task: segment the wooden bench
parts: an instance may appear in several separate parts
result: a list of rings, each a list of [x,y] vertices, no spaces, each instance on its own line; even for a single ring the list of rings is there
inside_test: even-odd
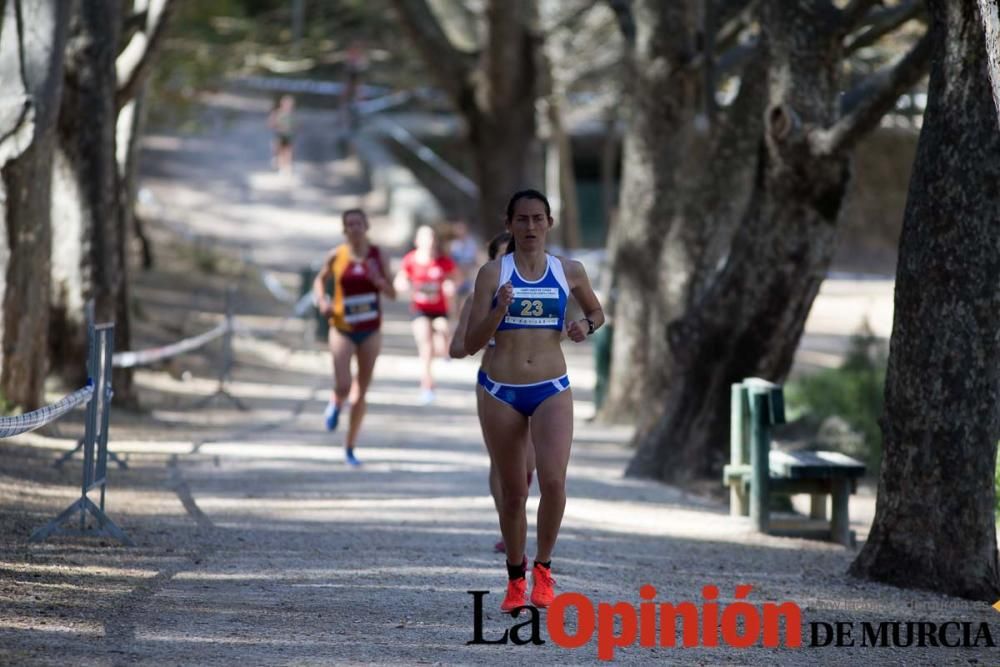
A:
[[[857,479],[865,473],[865,464],[840,453],[829,451],[808,451],[786,452],[771,449],[771,426],[785,422],[782,386],[761,379],[751,378],[732,385],[731,404],[731,463],[724,468],[723,483],[730,488],[731,516],[750,516],[753,527],[763,533],[802,536],[818,536],[852,547],[855,539],[849,523],[848,498],[856,491]],[[813,524],[826,521],[826,497],[830,495],[832,508],[829,524],[818,531],[806,525],[786,526],[772,525],[768,503],[771,494],[807,494],[811,495],[810,518]]]

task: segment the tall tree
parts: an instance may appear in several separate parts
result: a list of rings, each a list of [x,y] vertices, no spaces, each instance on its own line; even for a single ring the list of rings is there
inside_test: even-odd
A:
[[[841,86],[845,37],[857,26],[858,16],[873,3],[855,2],[840,10],[828,0],[795,3],[767,0],[761,3],[761,18],[768,50],[769,93],[762,140],[759,144],[752,190],[737,227],[722,253],[701,254],[683,270],[687,283],[681,308],[664,313],[670,373],[670,381],[661,399],[662,411],[650,428],[638,432],[639,449],[627,468],[630,474],[673,480],[714,474],[726,457],[730,384],[750,375],[782,382],[789,370],[810,308],[829,267],[850,170],[851,151],[861,137],[876,127],[900,96],[924,76],[930,51],[928,38],[920,39],[906,55],[859,84],[865,94],[852,95],[854,105],[840,109]],[[672,264],[661,263],[663,280],[671,281]]]
[[[116,321],[116,348],[125,350],[131,345],[126,252],[130,229],[134,224],[133,203],[135,195],[136,147],[142,120],[141,96],[154,58],[161,44],[174,3],[169,0],[135,0],[126,16],[117,0],[94,2],[74,2],[69,45],[66,51],[65,88],[59,119],[59,146],[54,168],[58,193],[53,202],[56,223],[53,253],[53,301],[51,331],[54,367],[68,380],[78,380],[86,342],[84,303],[93,298],[97,319]],[[115,374],[116,401],[128,401],[132,399],[131,372],[123,369]]]
[[[933,55],[926,111],[905,211],[896,280],[895,307],[882,422],[884,441],[875,519],[868,540],[849,571],[855,575],[900,586],[926,588],[953,595],[994,602],[1000,595],[993,484],[1000,423],[1000,257],[1000,137],[991,96],[986,45],[975,0],[929,0]]]
[[[686,302],[696,281],[691,281],[699,265],[713,266],[724,251],[750,191],[764,105],[765,46],[752,32],[754,2],[750,0],[716,3],[682,0],[671,2],[610,0],[625,39],[625,128],[619,210],[608,244],[616,297],[607,307],[613,317],[614,331],[610,386],[601,415],[611,420],[653,419],[647,408],[660,402],[671,362],[663,331],[664,322]],[[740,91],[724,108],[717,108],[717,83],[734,74]]]
[[[29,411],[44,403],[43,388],[48,365],[48,316],[49,288],[48,271],[51,246],[50,206],[51,164],[55,139],[55,127],[62,89],[63,51],[66,42],[68,15],[65,3],[11,1],[5,3],[3,29],[0,35],[0,82],[6,98],[15,102],[0,112],[0,174],[5,202],[2,219],[9,258],[4,277],[2,363],[0,390],[7,402]]]
[[[539,42],[537,34],[537,10],[531,0],[486,0],[486,39],[477,52],[457,48],[425,0],[392,0],[402,23],[439,87],[447,93],[453,105],[465,121],[475,169],[475,179],[479,187],[480,229],[489,230],[499,226],[509,195],[515,190],[537,181],[534,165],[538,163],[535,106],[539,93]]]
[[[558,225],[556,232],[564,248],[579,248],[582,240],[571,123],[573,112],[582,107],[592,109],[603,101],[607,105],[620,103],[620,49],[614,47],[620,38],[613,14],[605,4],[587,0],[546,0],[539,3],[543,36],[541,56],[545,120],[542,124],[542,137],[546,144],[545,171],[545,189]],[[571,97],[581,87],[586,94],[586,100]]]
[[[53,198],[53,293],[51,335],[53,369],[74,384],[81,379],[81,359],[85,358],[86,334],[83,303],[93,298],[97,321],[115,321],[118,294],[123,285],[123,269],[117,249],[120,239],[118,227],[119,202],[115,144],[116,100],[117,89],[115,64],[121,27],[122,10],[118,0],[73,0],[70,27],[70,35],[65,54],[64,89],[59,114],[56,158],[53,165],[55,194]]]
[[[130,16],[123,18],[126,28],[135,27],[116,59],[116,109],[115,132],[118,195],[119,199],[115,253],[117,262],[122,272],[122,279],[116,295],[115,312],[117,349],[129,349],[131,341],[131,322],[127,246],[132,233],[142,244],[142,265],[148,269],[152,261],[152,252],[135,211],[135,206],[139,155],[138,146],[145,119],[145,94],[152,65],[161,48],[176,4],[171,0],[134,0]],[[133,386],[132,369],[118,369],[115,373],[116,400],[120,403],[135,404],[137,400]]]
[[[666,391],[675,377],[673,352],[663,325],[683,317],[705,293],[729,255],[734,235],[750,202],[759,147],[763,142],[766,95],[763,83],[768,61],[769,32],[759,30],[763,0],[728,0],[666,3],[607,0],[620,16],[625,36],[632,35],[626,59],[631,68],[623,179],[616,231],[609,239],[608,251],[613,267],[616,297],[612,310],[615,331],[609,392],[601,417],[613,420],[637,420],[640,441],[662,415]],[[851,2],[840,15],[829,0],[811,0],[795,10],[799,14],[823,15],[832,22],[826,36],[839,35],[841,44],[825,38],[824,43],[837,47],[840,61],[892,32],[920,13],[921,0],[910,0],[892,8],[872,10],[873,1]],[[846,96],[857,107],[859,98],[870,96],[872,86],[859,85],[857,94]],[[734,101],[726,103],[735,87],[739,92]]]

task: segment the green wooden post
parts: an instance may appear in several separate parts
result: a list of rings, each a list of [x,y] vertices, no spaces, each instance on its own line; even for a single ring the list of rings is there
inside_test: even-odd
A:
[[[769,526],[768,499],[769,489],[769,398],[767,392],[751,389],[749,393],[751,426],[750,431],[750,459],[752,470],[750,497],[750,510],[751,524],[756,531],[767,533]]]
[[[597,409],[601,408],[605,399],[610,376],[611,354],[613,342],[613,325],[607,323],[597,330],[593,336],[596,381],[594,391],[594,402]]]
[[[851,481],[845,477],[832,479],[832,490],[831,540],[848,547],[854,546],[849,523],[848,505],[851,488]]]
[[[329,335],[329,325],[328,318],[320,314],[314,306],[310,311],[315,321],[315,338],[317,342],[326,343]],[[312,291],[314,278],[318,272],[318,268],[312,267],[302,267],[299,272],[300,278],[300,296]],[[330,284],[328,280],[327,289],[327,294],[331,295]]]
[[[810,495],[810,518],[813,519],[826,520],[826,494],[820,493],[815,493]]]
[[[746,433],[748,420],[746,390],[742,383],[732,383],[731,388],[731,440],[730,445],[731,463],[734,467],[749,463]],[[749,506],[745,487],[741,479],[730,484],[730,516],[746,516],[749,512]]]

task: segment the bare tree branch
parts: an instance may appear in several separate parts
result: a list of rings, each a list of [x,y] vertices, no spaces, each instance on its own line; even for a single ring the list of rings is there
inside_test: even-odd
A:
[[[475,51],[481,48],[482,26],[482,15],[472,8],[468,3],[461,0],[428,0],[428,6],[453,47],[461,51]]]
[[[901,95],[916,84],[927,72],[931,54],[931,36],[928,30],[907,54],[895,63],[876,72],[865,82],[860,85],[871,92],[850,109],[830,128],[813,130],[810,134],[810,141],[814,154],[825,155],[849,149],[862,137],[877,126],[883,116],[892,109]]]
[[[705,7],[702,18],[702,33],[703,37],[702,52],[705,63],[703,71],[703,107],[704,113],[710,125],[714,122],[716,113],[715,93],[716,89],[716,70],[715,53],[717,33],[717,28],[719,24],[719,18],[715,4],[710,2]]]
[[[750,113],[759,113],[758,109],[764,106],[759,101],[767,95],[767,69],[768,59],[763,45],[758,45],[747,58],[745,63],[740,73],[740,87],[736,97],[729,106],[722,109],[723,117],[723,122],[729,125],[743,124]]]
[[[717,78],[721,75],[727,75],[734,71],[743,67],[760,51],[761,46],[759,38],[749,42],[738,44],[732,47],[725,52],[717,56],[715,66]]]
[[[537,13],[529,25],[524,25],[525,17],[535,11],[534,0],[488,0],[487,6],[488,28],[488,43],[486,47],[487,60],[486,65],[487,78],[492,89],[489,93],[495,111],[499,111],[498,105],[512,104],[514,96],[522,94],[524,87],[522,79],[523,64],[526,54],[534,52],[537,45]],[[519,8],[512,7],[515,2],[521,4]]]
[[[851,0],[840,12],[840,21],[843,32],[848,33],[856,29],[866,17],[870,10],[876,5],[881,4],[882,0]]]
[[[598,57],[584,65],[567,65],[560,73],[560,77],[564,79],[569,86],[581,86],[588,82],[594,86],[598,86],[609,78],[617,75],[620,70],[621,63],[619,58],[611,56]]]
[[[553,25],[545,27],[543,32],[546,37],[554,33],[564,30],[575,30],[580,21],[584,18],[595,8],[596,4],[589,0],[582,3],[574,9],[558,19]]]
[[[749,0],[743,3],[731,2],[727,3],[730,8],[738,4],[743,4],[742,8],[738,13],[721,15],[717,19],[719,27],[715,39],[717,53],[727,50],[737,43],[742,33],[752,22],[760,0]]]
[[[473,51],[480,49],[481,33],[480,26],[482,17],[475,12],[467,3],[460,0],[428,0],[430,9],[455,49]]]
[[[742,22],[743,17],[753,10],[759,0],[717,0],[708,4],[711,5],[705,11],[714,11],[716,14],[716,19],[717,23],[720,27],[720,33],[722,33],[724,27],[733,21],[737,21]]]
[[[631,51],[635,44],[637,30],[630,0],[607,0],[610,7],[615,14],[622,34],[627,46],[627,50]]]
[[[134,96],[139,88],[146,79],[155,55],[163,41],[172,11],[175,5],[174,0],[143,0],[136,3],[137,14],[142,12],[144,4],[145,22],[144,27],[133,35],[129,42],[116,59],[116,75],[117,79],[116,104],[119,110]]]
[[[31,89],[28,79],[26,65],[26,58],[24,44],[24,21],[21,0],[14,0],[13,4],[17,34],[17,41],[19,72],[20,78],[25,91],[30,91]]]
[[[995,105],[997,109],[998,121],[1000,121],[1000,7],[997,0],[979,0],[980,14],[984,29],[987,53],[987,65],[991,82],[991,87]]]
[[[909,20],[926,15],[926,8],[923,0],[910,0],[910,2],[898,5],[894,7],[871,12],[865,25],[861,31],[851,37],[845,46],[845,52],[849,54],[875,43],[884,36],[894,31]]]
[[[146,26],[148,13],[148,8],[139,8],[139,3],[137,2],[133,12],[126,16],[122,24],[122,33],[125,34],[137,30],[142,30]]]
[[[468,92],[470,76],[474,66],[474,57],[458,49],[451,43],[439,22],[425,0],[392,0],[393,5],[401,17],[403,26],[411,33],[414,46],[421,52],[426,63],[436,63],[431,72],[439,86],[447,91],[455,101],[464,100]]]
[[[8,116],[17,116],[0,137],[0,166],[15,158],[28,148],[33,140],[34,132],[34,109],[32,101],[31,87],[27,75],[24,42],[24,23],[21,0],[15,0],[12,4],[15,22],[17,68],[21,86],[21,95],[22,99],[19,110],[4,110],[3,117],[5,124]]]

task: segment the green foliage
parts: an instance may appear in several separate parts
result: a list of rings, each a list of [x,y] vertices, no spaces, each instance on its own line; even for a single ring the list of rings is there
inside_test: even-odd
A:
[[[864,459],[870,470],[877,470],[880,462],[882,441],[879,419],[883,410],[887,357],[883,342],[878,339],[867,325],[851,337],[845,360],[839,368],[821,371],[789,383],[785,393],[790,413],[799,414],[819,423],[831,417],[839,417],[861,436],[859,450],[844,452]]]

